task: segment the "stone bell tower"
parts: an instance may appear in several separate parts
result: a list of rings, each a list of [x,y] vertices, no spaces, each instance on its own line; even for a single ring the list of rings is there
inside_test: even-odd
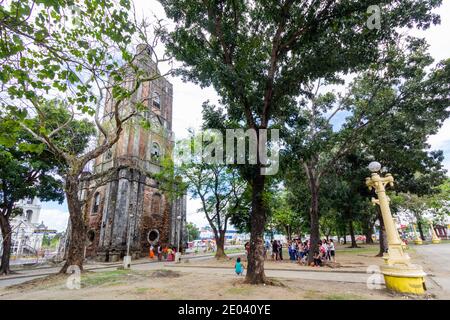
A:
[[[172,115],[172,105],[173,85],[162,77],[155,80],[143,83],[130,100],[143,102],[146,107],[145,111],[127,121],[119,140],[111,149],[96,159],[93,170],[94,175],[116,167],[115,178],[97,190],[88,206],[89,225],[88,238],[89,242],[86,252],[86,257],[94,257],[102,261],[117,261],[125,255],[129,241],[130,253],[134,258],[148,255],[150,243],[159,243],[177,246],[177,239],[183,239],[186,219],[186,195],[172,201],[159,188],[159,182],[151,177],[151,173],[158,173],[161,169],[161,160],[163,156],[172,152],[173,148]],[[145,45],[137,45],[137,60],[138,67],[151,74],[160,73],[151,58],[151,49]],[[111,110],[114,100],[107,97],[104,110],[106,114]],[[150,124],[150,129],[139,125],[145,117]],[[129,79],[128,84],[132,89],[133,79]]]

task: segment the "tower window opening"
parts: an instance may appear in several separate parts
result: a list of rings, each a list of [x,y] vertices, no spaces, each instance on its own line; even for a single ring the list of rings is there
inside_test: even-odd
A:
[[[94,198],[93,208],[92,209],[92,213],[97,213],[99,208],[100,200],[100,195],[97,191],[97,193],[95,193]]]
[[[161,108],[160,99],[160,94],[158,92],[154,92],[153,95],[152,102],[153,106],[159,109]]]
[[[30,222],[32,221],[33,211],[31,210],[27,210],[26,213],[26,219],[29,223]]]
[[[151,155],[152,160],[157,161],[161,160],[160,159],[161,153],[160,147],[158,143],[155,142],[152,144]]]

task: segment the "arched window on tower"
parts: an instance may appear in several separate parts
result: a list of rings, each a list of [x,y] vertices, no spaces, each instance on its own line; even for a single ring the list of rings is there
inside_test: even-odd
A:
[[[159,144],[155,142],[153,142],[151,152],[151,159],[156,162],[159,162],[161,155],[161,150]]]
[[[33,221],[32,220],[33,215],[33,211],[31,210],[27,210],[26,213],[26,220],[29,222]]]
[[[157,91],[153,92],[152,102],[153,106],[159,109],[161,109],[160,93],[156,92]]]
[[[94,196],[94,200],[92,210],[92,214],[96,214],[98,212],[100,203],[100,196],[99,192],[96,192]]]

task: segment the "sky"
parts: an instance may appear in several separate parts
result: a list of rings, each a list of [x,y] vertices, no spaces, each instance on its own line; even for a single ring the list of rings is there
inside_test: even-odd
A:
[[[201,123],[201,106],[204,101],[209,100],[213,103],[217,103],[218,99],[217,94],[213,88],[202,88],[192,83],[184,83],[180,78],[172,77],[167,78],[173,85],[173,129],[177,139],[187,136],[187,128],[198,128]],[[441,15],[441,24],[430,28],[426,31],[414,30],[409,31],[412,35],[426,38],[430,47],[429,51],[436,61],[450,57],[450,0],[444,0],[442,6],[435,11]],[[42,202],[42,207],[40,218],[50,229],[55,229],[59,231],[64,231],[67,225],[68,217],[67,205],[65,202],[61,205],[55,202]],[[429,137],[428,141],[432,150],[443,149],[445,158],[444,163],[445,168],[450,172],[450,119],[447,119],[437,134]],[[137,16],[165,18],[164,11],[159,3],[154,0],[134,0]],[[195,223],[199,228],[208,224],[202,213],[196,213],[201,204],[197,199],[191,199],[188,194],[187,211],[187,221]]]

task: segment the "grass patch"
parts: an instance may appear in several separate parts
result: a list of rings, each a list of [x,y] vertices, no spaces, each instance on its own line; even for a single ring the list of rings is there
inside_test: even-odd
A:
[[[376,255],[379,251],[379,246],[376,246],[364,245],[357,248],[345,248],[337,249],[336,252],[337,255],[342,254],[372,254]]]
[[[238,286],[240,287],[235,287],[229,288],[226,292],[227,294],[236,295],[247,295],[252,293],[253,292],[253,288],[245,286]]]
[[[324,299],[329,300],[361,300],[362,298],[362,297],[352,294],[347,294],[343,293],[345,294],[329,294],[324,297]]]
[[[319,291],[312,290],[308,290],[303,293],[304,298],[309,299],[317,299],[317,297],[318,297],[320,293]]]
[[[136,288],[136,293],[141,294],[147,293],[150,289],[151,288]]]
[[[88,273],[82,276],[81,283],[83,287],[95,286],[106,285],[106,284],[111,285],[115,285],[119,283],[124,282],[128,277],[133,276],[133,272],[129,270],[116,270],[112,271],[100,272],[96,272]]]

